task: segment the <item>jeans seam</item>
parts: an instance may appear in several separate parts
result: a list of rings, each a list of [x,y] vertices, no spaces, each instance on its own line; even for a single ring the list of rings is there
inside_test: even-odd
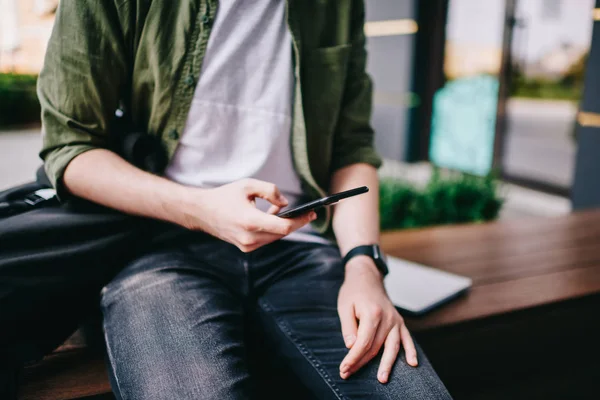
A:
[[[306,346],[296,338],[291,329],[283,319],[273,314],[273,308],[266,300],[262,299],[259,302],[262,308],[270,314],[274,319],[276,323],[288,339],[319,374],[334,393],[338,399],[345,400],[346,398],[341,392],[337,385],[333,382],[326,370],[319,364],[316,358]]]
[[[106,330],[105,324],[103,322],[103,334],[106,346],[107,355],[112,369],[112,373],[118,392],[118,398],[121,400],[126,400],[126,398],[123,394],[117,373],[116,366],[116,362],[114,362],[114,359],[110,344]]]

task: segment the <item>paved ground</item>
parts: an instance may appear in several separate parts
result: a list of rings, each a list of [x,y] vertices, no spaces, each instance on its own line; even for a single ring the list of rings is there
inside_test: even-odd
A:
[[[18,131],[0,132],[0,190],[4,189],[17,184],[33,180],[36,168],[42,163],[36,155],[41,145],[41,140],[39,129],[28,129],[30,130]],[[551,216],[564,214],[569,212],[571,208],[569,200],[564,198],[549,195],[512,185],[503,185],[502,194],[506,200],[504,208],[501,214],[502,219],[538,216]],[[418,184],[424,184],[428,180],[431,173],[431,167],[428,163],[410,164],[404,164],[387,160],[381,173],[388,176],[397,176]]]
[[[538,180],[567,188],[571,186],[574,170],[574,164],[576,157],[576,142],[573,137],[577,107],[574,103],[562,101],[554,101],[513,99],[508,102],[507,107],[508,124],[504,152],[505,150],[504,165],[506,171],[512,175]]]
[[[35,170],[42,164],[37,154],[41,146],[41,137],[39,128],[20,131],[0,131],[0,190],[5,189],[11,186],[33,180],[35,179]]]

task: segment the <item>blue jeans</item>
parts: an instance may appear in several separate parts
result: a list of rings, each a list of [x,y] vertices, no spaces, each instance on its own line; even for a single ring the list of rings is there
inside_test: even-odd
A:
[[[346,353],[336,306],[338,292],[343,280],[343,268],[337,246],[329,245],[279,241],[246,255],[232,245],[199,233],[186,233],[174,240],[166,241],[127,266],[102,291],[101,305],[104,317],[104,330],[113,390],[118,399],[236,399],[259,398],[254,371],[254,365],[276,365],[276,375],[266,376],[261,385],[277,386],[280,374],[286,368],[307,392],[302,394],[292,386],[286,386],[288,393],[277,398],[362,399],[449,399],[450,396],[420,349],[419,368],[406,365],[403,354],[397,361],[387,385],[380,384],[376,378],[380,355],[347,380],[339,378],[339,365]]]

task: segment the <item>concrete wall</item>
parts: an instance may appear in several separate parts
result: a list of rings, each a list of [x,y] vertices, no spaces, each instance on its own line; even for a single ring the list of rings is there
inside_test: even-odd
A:
[[[10,72],[38,74],[42,66],[48,40],[50,36],[54,20],[54,9],[58,0],[0,0],[0,72]]]

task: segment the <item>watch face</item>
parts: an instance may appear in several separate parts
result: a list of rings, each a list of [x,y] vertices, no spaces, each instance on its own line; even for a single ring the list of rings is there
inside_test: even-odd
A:
[[[386,262],[387,258],[385,254],[386,253],[383,253],[378,245],[373,245],[373,258],[376,259],[380,259],[385,262]]]
[[[388,274],[389,270],[387,265],[386,262],[383,261],[383,259],[381,259],[377,262],[377,266],[378,268],[384,276]]]
[[[373,245],[373,258],[377,267],[384,276],[388,273],[388,268],[387,266],[385,254],[381,251],[378,245]]]
[[[374,260],[377,260],[382,258],[382,254],[378,245],[373,245],[373,256]]]
[[[355,256],[360,255],[365,255],[372,258],[378,270],[385,276],[388,272],[388,268],[386,262],[386,256],[381,250],[379,246],[375,244],[367,245],[358,246],[350,250],[344,257],[343,261],[345,265],[349,260]]]

